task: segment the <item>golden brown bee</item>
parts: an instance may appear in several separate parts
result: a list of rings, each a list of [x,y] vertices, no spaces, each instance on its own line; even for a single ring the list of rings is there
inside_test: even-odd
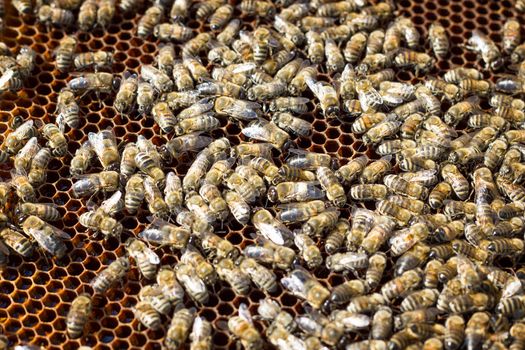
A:
[[[380,142],[385,138],[389,138],[397,133],[400,127],[401,123],[397,121],[386,120],[377,124],[372,127],[362,136],[364,144],[376,144]]]
[[[443,178],[452,188],[455,194],[462,200],[466,200],[469,194],[470,188],[469,183],[463,175],[455,165],[451,164],[447,164],[441,169],[441,174]]]
[[[358,313],[370,311],[374,311],[383,305],[387,304],[387,302],[383,296],[379,293],[372,293],[372,294],[354,297],[350,302],[347,308],[348,311]]]
[[[261,239],[262,245],[256,245],[248,246],[244,249],[243,253],[246,257],[254,259],[259,262],[272,265],[273,267],[285,270],[289,270],[293,265],[297,255],[293,249],[283,246],[278,245],[269,240]]]
[[[342,71],[345,65],[345,59],[339,48],[333,39],[325,39],[325,55],[326,61],[325,63],[327,68],[330,73],[338,72]]]
[[[70,169],[71,175],[81,175],[86,171],[95,155],[94,150],[89,141],[87,141],[82,144],[80,148],[76,150],[75,154],[71,162]]]
[[[86,73],[78,77],[73,79],[68,82],[68,87],[75,92],[88,93],[86,92],[94,91],[98,95],[101,93],[109,93],[113,91],[117,85],[118,81],[111,73],[101,72],[95,73]]]
[[[238,33],[239,32],[241,23],[239,19],[233,19],[227,24],[221,32],[216,37],[218,41],[225,45],[226,45],[230,46],[233,42]]]
[[[131,238],[125,242],[127,254],[133,259],[134,259],[142,275],[147,279],[153,279],[156,275],[157,269],[160,264],[160,260],[156,253],[153,252],[143,241]]]
[[[91,313],[92,305],[91,297],[86,294],[82,294],[74,299],[71,305],[71,307],[67,315],[66,323],[66,327],[68,335],[72,338],[76,338],[80,337],[87,322]]]
[[[429,40],[433,50],[435,56],[439,59],[443,59],[447,56],[449,49],[450,45],[448,37],[445,28],[439,24],[433,23],[429,29]]]
[[[251,282],[249,276],[242,272],[238,266],[234,263],[232,259],[226,258],[221,260],[214,266],[220,279],[226,281],[232,288],[236,293],[242,295],[246,295],[249,291]]]
[[[382,286],[381,291],[382,294],[385,299],[390,300],[394,299],[416,287],[421,281],[421,276],[417,270],[409,270],[411,271],[404,272],[401,276],[397,277],[386,283]]]
[[[256,350],[262,350],[264,345],[263,339],[261,335],[254,325],[249,311],[245,304],[241,304],[239,308],[239,315],[233,317],[228,320],[228,328],[235,338],[237,338],[244,348]]]
[[[366,132],[376,125],[386,120],[386,115],[383,113],[366,113],[361,116],[355,120],[352,124],[352,132],[361,134]]]
[[[405,50],[395,56],[394,62],[397,67],[402,68],[406,68],[410,67],[415,69],[416,75],[419,75],[419,72],[425,73],[431,69],[435,65],[435,60],[427,54],[415,51]]]
[[[273,271],[268,269],[260,264],[255,260],[250,258],[243,258],[240,262],[239,266],[241,271],[248,275],[254,284],[260,289],[266,292],[274,292],[277,288],[277,278]]]
[[[227,203],[230,211],[234,217],[239,223],[244,224],[248,222],[250,218],[250,208],[248,204],[244,200],[236,191],[226,191],[222,194]]]
[[[301,255],[301,256],[308,268],[313,269],[318,267],[322,264],[323,260],[321,252],[315,243],[312,238],[305,234],[299,233],[300,234],[295,234],[294,241],[295,246],[297,247]]]
[[[391,170],[392,166],[390,162],[390,158],[388,156],[382,158],[367,165],[363,170],[360,176],[360,183],[375,183],[387,173]]]
[[[279,149],[283,149],[289,140],[290,135],[283,130],[279,128],[276,124],[272,122],[268,123],[262,119],[252,121],[247,127],[245,127],[240,131],[246,136],[258,140],[271,143],[275,148]]]
[[[46,221],[57,221],[60,219],[61,215],[56,206],[52,204],[44,203],[19,203],[16,210],[17,215],[26,216],[33,215],[38,217]]]
[[[77,46],[77,41],[74,37],[70,36],[65,36],[61,40],[58,47],[55,52],[56,58],[56,65],[58,70],[62,72],[68,71],[72,64],[73,60],[73,56]]]
[[[483,312],[475,312],[468,321],[465,328],[464,335],[464,343],[467,347],[474,348],[481,345],[484,341],[486,337],[487,332],[489,325],[490,319],[487,313]]]
[[[209,299],[209,293],[204,282],[198,277],[197,278],[196,272],[193,266],[179,262],[176,267],[176,273],[177,279],[181,284],[184,288],[187,293],[196,303],[203,304],[207,303]]]
[[[108,170],[117,169],[120,159],[115,136],[112,130],[103,130],[97,133],[89,133],[88,136],[89,142],[93,148],[95,153],[99,159],[103,167]]]
[[[431,79],[424,83],[425,85],[432,93],[440,95],[450,101],[455,101],[459,100],[462,96],[462,92],[458,86],[452,84],[440,79]],[[465,79],[461,79],[462,82]]]
[[[115,1],[113,0],[99,0],[98,4],[97,17],[97,22],[102,28],[106,28],[111,22],[115,14],[116,7],[115,5]]]
[[[327,210],[309,218],[302,226],[301,229],[302,232],[310,236],[320,236],[324,232],[333,228],[337,222],[340,214],[340,212],[334,208],[329,208]]]
[[[330,295],[330,292],[324,287],[311,275],[306,270],[300,269],[296,269],[285,277],[281,279],[281,284],[293,294],[299,298],[306,300],[313,308],[317,309],[321,308]]]
[[[154,5],[149,7],[139,21],[137,30],[137,34],[141,37],[146,37],[150,36],[153,32],[154,28],[159,24],[163,16],[164,10],[162,6],[158,5]]]
[[[155,218],[151,223],[150,227],[139,233],[138,237],[146,241],[146,242],[161,245],[166,245],[172,247],[170,248],[180,250],[186,248],[191,234],[189,228],[176,226],[165,221],[159,218]]]
[[[128,271],[130,267],[129,261],[127,257],[120,257],[112,262],[103,270],[91,281],[91,285],[96,293],[103,294],[108,290],[115,284],[124,278]]]
[[[48,5],[42,5],[38,10],[38,20],[43,23],[50,24],[60,27],[69,27],[74,24],[75,18],[72,12],[68,10],[50,6]]]
[[[272,121],[279,127],[289,133],[294,134],[300,136],[307,136],[311,134],[312,128],[312,124],[307,121],[294,116],[289,113],[275,113],[272,117]]]
[[[334,26],[335,22],[334,18],[327,17],[313,16],[306,16],[300,19],[301,27],[304,31],[309,32],[329,27]],[[289,21],[289,19],[283,17],[283,13],[285,10],[281,11],[281,17]],[[308,41],[308,34],[307,35],[307,43]]]
[[[32,241],[25,236],[19,232],[9,228],[5,228],[0,231],[0,237],[2,241],[6,245],[14,251],[24,257],[29,257],[33,254],[34,250],[33,246]]]
[[[191,341],[190,350],[211,350],[213,345],[212,339],[212,335],[213,329],[211,323],[201,316],[197,316],[194,320],[192,330],[190,336]]]
[[[229,5],[228,3],[217,8],[211,16],[209,17],[210,27],[211,30],[218,30],[222,28],[231,18],[233,14],[234,9],[233,6]]]
[[[141,76],[144,80],[148,82],[156,89],[161,92],[166,92],[170,91],[173,87],[173,82],[170,77],[158,69],[150,65],[141,65]]]
[[[26,0],[16,0],[12,2],[13,6],[21,16],[24,16],[28,14],[33,11],[33,6],[34,8],[32,1]]]
[[[316,172],[316,176],[320,183],[322,187],[326,191],[326,195],[329,200],[333,202],[336,206],[341,207],[346,204],[346,194],[338,179],[330,168],[326,167],[319,167]]]
[[[188,309],[184,308],[181,308],[173,314],[171,322],[166,332],[166,336],[164,342],[164,346],[169,350],[174,350],[179,349],[182,344],[184,344],[190,333],[195,317],[195,308]]]
[[[113,54],[109,52],[105,51],[97,51],[95,52],[90,52],[82,53],[75,55],[74,62],[74,66],[76,70],[92,69],[95,71],[106,68],[111,68],[113,61]]]
[[[331,255],[326,258],[326,266],[329,270],[337,272],[348,270],[352,271],[361,270],[365,269],[368,265],[368,255],[365,253],[348,252],[344,253],[338,253]]]
[[[96,0],[87,0],[83,1],[79,9],[78,18],[78,24],[79,28],[83,31],[88,31],[93,28],[97,19],[97,12],[98,6]]]
[[[355,64],[361,57],[365,51],[367,44],[367,39],[368,39],[366,34],[360,32],[353,35],[347,43],[345,48],[343,52],[345,60],[350,63]]]
[[[306,83],[307,79],[313,79],[316,74],[316,68],[312,66],[308,66],[303,68],[302,68],[292,80],[288,87],[289,93],[295,96],[300,94],[308,88]]]
[[[307,57],[309,58],[312,63],[317,64],[323,62],[325,49],[324,46],[324,42],[321,36],[318,32],[310,30],[306,34],[306,38],[308,45]]]

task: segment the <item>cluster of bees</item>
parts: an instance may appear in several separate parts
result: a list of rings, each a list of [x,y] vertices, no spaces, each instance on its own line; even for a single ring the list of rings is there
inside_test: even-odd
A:
[[[430,72],[438,60],[446,60],[450,46],[445,28],[434,22],[427,33],[432,53],[423,51],[421,34],[410,20],[396,15],[391,2],[369,4],[364,0],[292,2],[243,1],[236,7],[222,0],[193,3],[188,0],[163,0],[150,6],[137,24],[137,35],[161,40],[154,65],[141,65],[139,74],[125,73],[121,78],[111,73],[112,56],[104,51],[77,54],[75,36],[65,36],[56,51],[56,67],[61,71],[92,69],[73,78],[58,96],[56,123],[38,126],[48,145],[40,147],[35,121],[22,121],[0,147],[4,161],[14,156],[13,181],[0,184],[1,205],[12,205],[10,198],[18,198],[17,213],[24,213],[20,231],[7,214],[0,237],[8,247],[25,257],[32,253],[32,239],[50,255],[60,258],[67,253],[63,240],[69,237],[47,222],[59,219],[60,213],[51,205],[35,203],[34,185],[45,182],[45,169],[52,156],[62,157],[68,153],[64,127],[78,128],[82,116],[77,100],[89,93],[110,95],[118,113],[153,118],[168,140],[160,146],[139,135],[134,142],[119,143],[111,129],[91,133],[71,159],[72,196],[89,200],[78,222],[95,234],[124,241],[126,253],[111,263],[90,282],[90,293],[80,294],[72,303],[65,325],[70,338],[80,337],[92,311],[92,295],[102,295],[125,278],[134,263],[144,279],[155,282],[141,288],[133,314],[144,327],[154,330],[165,328],[164,346],[176,350],[188,341],[191,349],[212,349],[213,325],[198,314],[198,307],[206,304],[218,280],[239,295],[247,295],[254,287],[267,295],[252,309],[241,303],[238,313],[223,326],[245,349],[263,349],[268,343],[279,349],[323,349],[344,347],[348,350],[375,349],[520,349],[525,347],[525,317],[524,268],[505,271],[501,263],[517,263],[525,251],[525,166],[522,160],[525,153],[525,102],[518,97],[524,92],[525,50],[518,21],[509,18],[503,28],[502,42],[499,46],[481,31],[474,31],[464,46],[478,55],[485,70],[499,70],[508,62],[515,71],[493,82],[484,79],[483,71],[472,68],[453,68],[440,77],[423,76],[417,85],[396,81],[396,71],[409,70],[419,76]],[[36,12],[42,23],[85,30],[109,24],[116,11],[133,12],[139,4],[134,0],[62,1],[34,6],[30,0],[17,0],[12,3],[21,14]],[[329,155],[298,149],[293,140],[311,135],[312,125],[300,115],[311,111],[311,96],[326,120],[350,123],[352,131],[380,157],[359,156],[342,165]],[[0,85],[13,90],[32,68],[35,56],[25,47],[15,59],[6,53]],[[223,237],[218,228],[230,220],[256,228],[255,243],[240,248]],[[293,316],[269,296],[281,287],[304,302],[305,313]],[[117,218],[119,213],[135,214],[143,209],[150,213],[150,222],[142,232],[127,232]],[[210,133],[220,128],[222,118],[238,124],[246,141],[234,145],[226,138],[211,138]],[[315,271],[323,268],[346,277],[343,283],[328,287],[315,277]],[[185,175],[179,176],[169,165],[183,155],[196,155]],[[153,247],[167,247],[180,257],[174,266],[163,265]],[[192,17],[209,22],[209,31],[197,34],[185,23]],[[245,28],[234,12],[260,22],[253,30]],[[319,73],[331,75],[334,84],[319,79]],[[106,198],[99,204],[93,201],[100,193]],[[97,161],[103,170],[90,173]],[[525,9],[523,2],[516,2],[517,10]],[[255,312],[262,328],[254,326]],[[187,308],[185,296],[196,306]]]

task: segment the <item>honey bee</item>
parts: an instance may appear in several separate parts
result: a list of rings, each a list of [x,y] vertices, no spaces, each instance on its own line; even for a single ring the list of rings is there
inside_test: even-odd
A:
[[[372,127],[362,136],[364,144],[376,144],[382,141],[386,138],[390,137],[394,135],[398,132],[402,122],[396,121],[392,121],[388,119],[377,124]]]
[[[156,187],[163,188],[165,184],[165,176],[164,172],[160,167],[160,162],[161,158],[158,153],[148,149],[140,150],[135,156],[135,163],[138,169],[145,174],[146,174],[151,181]],[[146,194],[146,199],[148,196]]]
[[[338,179],[330,168],[326,167],[319,167],[316,172],[316,175],[323,189],[325,190],[327,198],[335,204],[336,206],[341,207],[346,204],[346,194]]]
[[[32,163],[32,161],[35,156],[40,149],[40,146],[38,145],[38,141],[36,137],[32,137],[20,150],[14,157],[14,166],[17,173],[24,174],[28,172]]]
[[[0,232],[0,238],[2,242],[14,251],[24,257],[30,257],[34,251],[32,242],[18,231],[5,227]]]
[[[491,240],[482,240],[480,243],[480,248],[486,250],[495,255],[504,256],[514,256],[523,252],[524,245],[523,240],[516,238],[495,237]]]
[[[98,51],[94,52],[90,52],[82,53],[75,55],[74,60],[74,65],[75,69],[80,70],[90,69],[92,68],[96,71],[100,70],[98,69],[110,68],[113,62],[113,57],[111,53],[104,51]]]
[[[19,174],[12,170],[11,175],[12,178],[10,183],[15,190],[17,197],[24,202],[34,202],[36,198],[35,194],[35,190],[29,181],[28,177],[25,175]]]
[[[225,4],[218,7],[209,18],[210,26],[210,30],[218,30],[222,28],[231,19],[234,9],[230,4]]]
[[[384,102],[382,97],[372,85],[369,79],[365,79],[357,82],[356,86],[356,90],[358,97],[362,110],[366,113],[370,113],[375,111],[382,106]]]
[[[162,6],[158,5],[154,5],[149,7],[139,21],[137,28],[137,34],[141,37],[146,37],[150,36],[153,32],[154,28],[159,24],[163,16],[164,10]]]
[[[121,113],[125,113],[130,111],[134,104],[137,97],[138,92],[138,88],[139,82],[136,74],[132,74],[128,72],[124,72],[124,79],[121,84],[115,98],[114,102],[114,106],[117,111]]]
[[[315,183],[311,182],[282,182],[278,184],[269,188],[268,191],[268,199],[273,202],[288,203],[296,201],[301,202],[318,199],[321,199],[325,196],[322,190],[315,186]]]
[[[292,232],[288,228],[279,221],[275,219],[269,211],[265,209],[261,209],[254,212],[251,220],[256,229],[261,233],[263,237],[271,241],[276,244],[281,245],[289,245],[290,240],[291,242]]]
[[[166,336],[164,341],[164,345],[166,349],[173,350],[179,349],[181,345],[184,344],[190,333],[195,317],[195,308],[188,309],[186,308],[181,308],[174,312],[170,325],[166,332]]]
[[[469,194],[470,190],[469,182],[465,178],[456,166],[452,164],[447,164],[441,169],[441,174],[443,178],[452,188],[455,194],[462,200],[466,200]]]
[[[182,263],[178,263],[176,267],[176,273],[177,279],[181,284],[184,288],[190,297],[196,302],[200,304],[206,304],[209,299],[209,293],[204,282],[197,276],[194,267],[190,265]]]
[[[508,55],[512,53],[516,47],[520,44],[522,40],[521,41],[520,25],[518,21],[512,19],[508,19],[505,23],[503,27],[503,31],[502,48],[504,53]]]
[[[60,157],[64,156],[67,152],[67,141],[64,134],[60,130],[55,124],[45,124],[42,129],[42,133],[44,137],[48,140],[47,144],[51,149],[53,155]]]
[[[78,338],[82,335],[84,327],[88,320],[91,312],[92,306],[92,302],[90,296],[86,294],[82,294],[75,298],[72,303],[66,319],[66,327],[68,335],[72,338]]]
[[[171,310],[172,305],[170,300],[168,296],[164,294],[163,289],[159,284],[155,284],[142,287],[139,293],[139,298],[140,302],[149,304],[155,311],[159,314],[167,315]]]
[[[366,269],[368,265],[368,255],[365,253],[345,252],[347,253],[338,253],[331,255],[326,258],[326,266],[329,270],[337,272],[348,270],[353,271]]]
[[[3,145],[9,154],[14,154],[18,153],[28,140],[34,137],[38,136],[38,132],[34,125],[34,121],[30,119],[25,122],[12,132],[6,136],[5,140]]]
[[[161,321],[160,316],[154,308],[149,302],[144,301],[140,301],[133,307],[133,311],[137,320],[143,325],[147,328],[154,330],[158,330],[161,325]]]
[[[405,50],[395,56],[394,61],[395,65],[400,68],[415,68],[415,74],[424,73],[428,71],[433,67],[435,63],[435,59],[429,56],[428,54],[409,50]]]
[[[141,75],[144,80],[148,82],[157,90],[161,92],[166,92],[170,91],[173,87],[173,82],[170,77],[158,69],[150,65],[142,65],[141,68]],[[140,91],[140,84],[139,89]]]
[[[79,9],[78,18],[78,25],[81,31],[88,31],[93,28],[97,19],[97,12],[98,6],[96,0],[87,0],[82,2]]]
[[[174,249],[180,250],[185,248],[189,241],[191,235],[191,231],[184,227],[179,227],[169,223],[159,218],[155,218],[151,223],[150,227],[139,234],[139,237],[150,243],[162,245],[167,245]]]
[[[254,325],[249,311],[245,304],[241,304],[239,308],[239,315],[231,317],[228,321],[228,328],[235,338],[239,339],[240,342],[244,348],[249,349],[258,350],[263,349],[264,343],[261,335]]]
[[[275,148],[279,149],[283,149],[289,140],[290,137],[288,133],[279,128],[277,125],[272,122],[269,123],[261,119],[253,121],[246,127],[240,131],[246,136],[258,140],[271,143]]]
[[[225,45],[226,45],[230,46],[239,32],[241,23],[239,19],[233,19],[227,24],[221,32],[216,37],[218,41]]]
[[[272,271],[261,265],[255,260],[250,258],[243,258],[240,262],[239,266],[241,271],[248,275],[254,284],[260,289],[266,292],[274,292],[277,288],[277,279],[276,275]]]
[[[437,23],[433,23],[429,29],[429,40],[433,50],[435,56],[439,59],[443,59],[447,56],[450,46],[449,40],[444,27]]]
[[[502,66],[503,62],[500,51],[494,42],[487,36],[478,30],[474,30],[471,37],[469,38],[467,43],[466,48],[473,51],[479,55],[485,63],[485,67],[495,70]]]
[[[60,131],[64,132],[66,123],[72,129],[79,127],[80,122],[80,108],[76,102],[75,97],[72,91],[67,88],[63,88],[60,92],[57,101],[57,123]]]
[[[149,209],[152,214],[159,217],[167,217],[169,209],[167,205],[163,198],[162,193],[161,193],[156,181],[150,176],[146,176],[143,181],[144,187],[144,197],[146,200]]]
[[[334,208],[329,208],[329,209],[316,215],[311,217],[303,224],[300,231],[310,236],[320,236],[324,232],[334,227],[338,220],[340,212]]]
[[[88,140],[81,145],[79,149],[76,150],[75,155],[71,160],[71,164],[70,169],[71,175],[80,175],[86,172],[87,169],[90,165],[92,160],[95,155],[95,151],[94,151],[93,147]]]
[[[118,85],[118,80],[111,73],[101,72],[94,73],[86,73],[69,81],[67,87],[76,92],[80,92],[84,94],[88,92],[93,91],[97,94],[97,96],[101,93],[109,93],[116,89]]]
[[[274,16],[273,27],[280,33],[290,40],[297,46],[301,46],[305,40],[305,36],[300,28],[289,22],[285,20],[278,15]]]
[[[490,320],[489,316],[484,312],[475,312],[468,321],[465,328],[464,335],[464,343],[467,347],[474,348],[481,345],[484,341],[486,337],[486,333],[488,329]]]
[[[53,25],[59,27],[70,27],[74,24],[75,18],[73,14],[70,10],[63,9],[56,7],[48,5],[42,5],[38,10],[37,14],[39,22],[49,25]]]
[[[80,180],[74,183],[72,188],[73,194],[76,198],[84,197],[93,195],[99,191],[103,191],[105,193],[113,192],[117,190],[119,185],[119,174],[114,171],[103,171],[103,172],[92,174],[79,176]]]
[[[127,212],[131,214],[136,213],[141,204],[144,199],[145,195],[144,184],[142,176],[138,174],[133,174],[126,183],[125,190],[125,205]]]
[[[148,82],[139,79],[138,81],[136,97],[137,111],[141,114],[147,114],[151,109],[155,100],[156,93],[153,85]]]
[[[301,233],[295,235],[294,240],[294,245],[298,248],[300,253],[308,268],[313,269],[318,267],[322,264],[323,260],[321,253],[319,249],[313,240],[308,235]]]
[[[70,238],[65,232],[45,222],[36,216],[30,215],[23,221],[22,228],[24,233],[36,241],[43,250],[60,259],[66,254],[67,248],[63,240],[69,240]]]
[[[72,64],[73,60],[73,56],[77,46],[77,41],[74,37],[70,36],[65,36],[61,40],[58,47],[55,52],[56,60],[56,66],[59,71],[64,72],[68,71]]]
[[[447,318],[445,325],[445,329],[446,327],[444,338],[444,344],[447,349],[458,349],[463,343],[465,335],[464,330],[465,332],[465,323],[464,319],[460,316],[456,315],[452,315]]]
[[[318,81],[318,82],[308,76],[305,80],[307,85],[314,94],[318,99],[322,110],[324,115],[330,117],[336,117],[339,113],[339,100],[337,94],[337,92],[333,86],[327,83]]]
[[[387,300],[379,293],[372,293],[372,294],[353,297],[346,309],[351,312],[358,313],[373,311],[377,310],[378,308],[387,304]]]
[[[115,14],[116,7],[115,5],[115,1],[113,0],[100,0],[98,3],[97,18],[97,22],[102,28],[106,28],[111,22]]]
[[[409,182],[395,175],[387,175],[383,178],[384,184],[388,187],[394,192],[403,195],[407,196],[414,199],[426,199],[428,195],[428,189],[416,182]]]
[[[183,42],[187,41],[193,37],[193,31],[189,28],[180,24],[176,23],[160,23],[162,24],[154,23],[153,33],[154,37],[164,42],[171,41]],[[150,35],[151,31],[150,29],[147,35]],[[146,17],[142,17],[143,19]]]
[[[155,253],[149,248],[146,245],[143,241],[131,238],[126,241],[126,250],[129,256],[134,259],[142,275],[147,279],[153,279],[156,275],[157,269],[160,264],[160,260],[156,253]]]
[[[219,278],[227,282],[232,288],[236,294],[242,295],[246,295],[249,291],[251,282],[249,276],[240,270],[240,268],[234,263],[232,259],[226,258],[220,260],[215,266]]]
[[[205,183],[200,189],[199,193],[204,200],[208,203],[209,209],[214,216],[215,216],[217,220],[224,221],[227,217],[229,213],[229,208],[227,203],[221,194],[220,190],[214,185],[207,183]]]
[[[345,65],[345,59],[339,48],[333,39],[325,39],[325,50],[326,64],[327,68],[330,73],[338,72],[342,71]]]
[[[392,164],[391,166],[389,155],[371,163],[364,168],[360,176],[360,183],[375,183],[387,173],[391,170]]]
[[[421,281],[421,276],[417,270],[410,270],[405,272],[401,275],[384,284],[381,288],[381,292],[383,296],[386,300],[390,300],[394,299],[415,288]]]
[[[366,132],[373,127],[378,124],[388,119],[384,113],[366,113],[361,116],[355,120],[352,124],[352,132],[361,134]]]
[[[60,219],[61,215],[56,206],[52,204],[44,203],[18,203],[16,210],[16,214],[23,217],[33,215],[42,219],[46,221],[57,221]]]
[[[296,258],[295,252],[293,249],[283,246],[278,245],[269,240],[263,239],[259,239],[258,241],[262,245],[254,245],[245,247],[243,253],[247,258],[251,258],[259,262],[272,265],[275,268],[286,270],[290,270]]]
[[[199,316],[194,319],[192,330],[190,336],[191,341],[190,350],[211,350],[213,345],[212,338],[212,327],[211,323],[204,318]]]
[[[286,276],[281,279],[281,284],[292,294],[304,300],[314,308],[317,309],[321,308],[326,301],[330,296],[330,292],[324,287],[309,273],[303,269],[295,269]]]

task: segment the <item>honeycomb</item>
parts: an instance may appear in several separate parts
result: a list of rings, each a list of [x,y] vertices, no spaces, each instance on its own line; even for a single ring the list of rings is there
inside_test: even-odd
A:
[[[29,343],[49,349],[77,349],[81,344],[100,349],[161,349],[165,328],[155,331],[143,329],[131,311],[143,282],[136,268],[132,268],[121,288],[113,288],[106,294],[95,298],[93,311],[82,338],[73,340],[67,337],[65,318],[71,303],[78,294],[89,290],[89,283],[93,277],[124,252],[123,244],[114,239],[93,238],[78,222],[78,218],[86,209],[85,200],[75,199],[70,195],[71,181],[68,167],[73,153],[87,137],[88,133],[112,127],[119,140],[134,141],[139,133],[161,146],[165,141],[153,119],[136,119],[116,113],[109,98],[99,100],[89,96],[79,100],[84,117],[78,129],[68,131],[69,154],[61,159],[53,159],[49,166],[47,182],[36,190],[39,202],[51,202],[58,205],[64,219],[56,224],[73,238],[68,242],[69,254],[61,260],[52,260],[36,252],[32,258],[24,260],[19,256],[11,256],[8,266],[1,272],[0,287],[0,317],[3,321],[3,330],[12,344]],[[55,69],[53,53],[64,33],[63,29],[47,27],[33,18],[21,19],[8,1],[6,5],[5,28],[0,37],[11,49],[27,44],[39,54],[33,74],[26,82],[24,88],[16,93],[5,92],[0,99],[0,140],[2,142],[9,119],[16,115],[53,122],[57,93],[65,86],[68,75]],[[469,0],[447,0],[427,1],[397,0],[398,9],[402,15],[410,17],[425,39],[430,23],[438,21],[446,28],[451,40],[451,50],[447,58],[438,62],[431,75],[439,75],[445,70],[459,66],[482,68],[475,53],[466,51],[461,45],[475,28],[487,33],[497,43],[501,41],[500,31],[506,18],[516,18],[525,25],[524,16],[517,16],[511,1]],[[120,74],[126,71],[138,72],[140,65],[153,63],[159,44],[151,39],[144,40],[136,36],[135,27],[145,8],[138,13],[125,15],[117,14],[111,25],[104,30],[97,28],[90,32],[78,32],[78,53],[93,50],[110,50],[114,52],[113,73]],[[302,116],[313,124],[313,132],[310,138],[301,137],[295,141],[300,148],[332,155],[342,165],[352,158],[364,154],[373,159],[380,158],[351,133],[350,124],[343,124],[336,120],[326,121],[316,106],[309,102],[309,113]],[[228,318],[237,313],[240,303],[246,303],[254,314],[259,299],[266,297],[261,291],[253,289],[248,296],[238,296],[224,283],[218,282],[208,304],[197,312],[215,325],[213,341],[218,349],[234,348],[235,344],[224,325]],[[254,242],[251,236],[255,229],[251,226],[243,226],[233,221],[227,223],[219,233],[241,248]],[[302,302],[279,287],[271,296],[279,301],[285,311],[295,314],[304,312]],[[123,237],[137,234],[148,224],[146,211],[142,211],[135,216],[118,216],[127,231]],[[222,120],[221,128],[212,133],[213,137],[226,135],[233,145],[245,139],[237,125]],[[324,268],[318,268],[314,274],[326,287],[344,281],[342,274],[330,273]],[[171,164],[178,175],[184,175],[192,157],[183,156]],[[421,79],[406,70],[396,73],[399,80],[415,83]],[[166,249],[161,252],[162,264],[175,264],[178,258]],[[208,25],[190,20],[187,25],[197,32],[209,30]],[[243,18],[247,29],[253,28],[252,18]],[[9,177],[8,169],[4,166],[0,171],[1,177]],[[330,75],[320,74],[318,79],[330,81]],[[492,74],[484,69],[485,78],[492,79]],[[277,271],[278,278],[282,277],[282,272]],[[348,218],[348,211],[341,214]],[[235,15],[241,16],[237,9]]]

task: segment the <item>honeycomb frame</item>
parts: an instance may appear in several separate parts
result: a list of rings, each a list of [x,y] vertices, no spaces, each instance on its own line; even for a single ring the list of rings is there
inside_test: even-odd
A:
[[[96,296],[91,317],[81,338],[74,340],[67,337],[65,319],[71,303],[78,294],[89,290],[89,281],[119,255],[124,253],[123,244],[113,239],[104,241],[102,237],[95,237],[78,223],[78,217],[86,210],[85,199],[74,199],[70,193],[72,183],[68,165],[74,152],[90,133],[112,126],[118,140],[135,141],[138,132],[158,145],[165,142],[154,120],[118,114],[112,107],[110,99],[104,95],[99,102],[95,96],[87,96],[79,102],[84,117],[79,128],[66,132],[69,142],[67,155],[61,159],[53,159],[49,166],[47,182],[37,189],[38,201],[57,203],[64,219],[56,224],[73,238],[67,243],[70,253],[61,260],[53,260],[38,252],[29,259],[11,255],[9,265],[0,274],[0,319],[4,320],[3,330],[12,344],[29,343],[49,349],[75,349],[83,344],[98,349],[161,349],[167,323],[159,331],[145,330],[134,317],[132,310],[141,286],[151,283],[142,280],[136,267],[132,268],[122,286],[113,288],[105,296]],[[18,93],[3,93],[0,100],[0,143],[5,136],[10,118],[17,115],[54,123],[57,93],[66,85],[68,74],[59,72],[54,65],[53,52],[66,31],[38,23],[34,17],[22,20],[7,0],[6,6],[5,27],[0,37],[13,51],[22,45],[28,45],[38,53],[35,71]],[[426,1],[402,0],[397,2],[399,13],[411,18],[424,39],[432,22],[439,21],[449,32],[451,43],[451,51],[445,60],[439,60],[429,75],[441,75],[443,71],[459,66],[482,68],[476,54],[468,51],[462,46],[472,30],[479,29],[488,34],[498,44],[501,40],[501,29],[506,18],[516,18],[524,26],[525,18],[517,14],[511,1],[467,0],[449,0]],[[115,50],[113,73],[120,74],[126,71],[138,72],[140,65],[152,63],[158,50],[158,41],[136,37],[134,29],[145,8],[138,13],[126,15],[118,14],[109,27],[75,34],[79,41],[78,52],[93,50]],[[375,160],[379,157],[353,135],[349,124],[343,124],[337,120],[325,120],[316,106],[310,101],[308,113],[303,118],[313,123],[313,132],[310,138],[301,137],[296,140],[298,147],[317,152],[325,152],[337,158],[341,166],[352,158],[364,154]],[[256,310],[258,300],[266,296],[260,291],[253,289],[248,296],[238,296],[224,283],[218,282],[208,304],[200,308],[198,313],[214,324],[213,342],[218,349],[234,348],[235,344],[224,326],[228,318],[236,314],[241,303],[248,304],[252,313]],[[241,248],[254,242],[251,235],[255,231],[251,224],[245,227],[233,221],[227,223],[219,233]],[[287,292],[279,285],[278,290],[270,295],[278,300],[284,310],[296,314],[304,312],[302,302]],[[146,211],[142,210],[135,216],[119,216],[127,235],[136,235],[148,224]],[[213,136],[227,136],[234,145],[245,139],[237,125],[222,120],[221,128],[213,132]],[[314,273],[325,286],[341,283],[345,279],[341,274],[329,272],[323,266]],[[184,175],[192,157],[182,156],[171,165],[178,175]],[[421,79],[406,71],[397,71],[397,79],[418,83]],[[177,262],[177,256],[162,248],[162,264],[173,264]],[[195,32],[210,30],[207,25],[190,20],[188,24]],[[10,175],[5,165],[0,168],[0,176],[6,178]],[[241,18],[248,29],[253,18]],[[484,70],[485,78],[493,80],[493,74]],[[319,79],[329,81],[330,75],[320,74]],[[348,217],[350,210],[344,210],[341,217]],[[427,51],[430,44],[421,41]],[[241,16],[236,8],[234,16]],[[277,271],[279,279],[284,275]]]

